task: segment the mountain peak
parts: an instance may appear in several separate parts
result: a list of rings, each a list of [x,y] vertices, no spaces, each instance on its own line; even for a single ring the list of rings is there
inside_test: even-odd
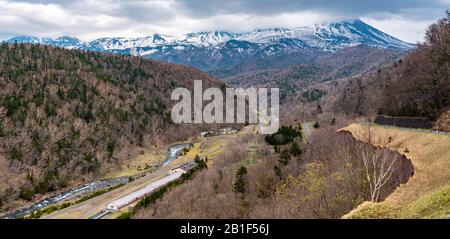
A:
[[[318,49],[323,51],[332,52],[345,48],[363,44],[378,48],[386,48],[398,50],[407,50],[413,48],[414,45],[404,42],[377,29],[357,18],[337,21],[325,24],[293,28],[288,28],[278,27],[257,29],[246,33],[236,33],[224,31],[209,31],[197,32],[176,36],[165,35],[157,33],[146,37],[133,38],[115,37],[100,38],[89,42],[83,42],[76,38],[68,36],[65,36],[54,39],[48,38],[41,38],[29,36],[20,36],[12,38],[7,42],[14,43],[14,42],[53,45],[66,48],[129,54],[131,53],[143,56],[147,56],[164,53],[168,53],[171,49],[176,51],[185,50],[196,48],[205,48],[220,49],[224,47],[235,46],[239,49],[240,44],[237,42],[246,42],[252,44],[253,47],[281,46],[299,48],[297,47]],[[234,41],[233,44],[227,45],[228,41]]]

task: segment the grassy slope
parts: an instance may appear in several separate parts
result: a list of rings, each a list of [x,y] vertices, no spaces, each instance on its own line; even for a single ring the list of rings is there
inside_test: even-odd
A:
[[[349,213],[343,218],[443,218],[450,214],[450,135],[442,135],[390,128],[379,126],[371,126],[372,144],[379,146],[387,147],[398,152],[403,153],[407,147],[409,153],[405,153],[407,157],[411,160],[414,166],[415,173],[406,184],[401,185],[383,202],[377,203],[365,202],[356,209]],[[355,138],[363,141],[367,141],[367,126],[356,124],[352,124],[343,129],[352,133]]]

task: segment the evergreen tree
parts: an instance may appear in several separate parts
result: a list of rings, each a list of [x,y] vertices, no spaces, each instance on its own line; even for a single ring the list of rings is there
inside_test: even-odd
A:
[[[322,114],[323,113],[322,106],[321,108],[320,103],[317,107],[317,112],[318,114]]]
[[[333,118],[330,124],[333,125],[337,124],[336,123],[336,120],[337,119]]]
[[[279,160],[280,163],[284,165],[287,165],[291,159],[291,156],[288,150],[287,149],[283,149],[281,152]]]
[[[247,170],[244,166],[240,167],[236,174],[236,180],[234,184],[234,188],[235,192],[244,194],[246,191],[246,180]]]

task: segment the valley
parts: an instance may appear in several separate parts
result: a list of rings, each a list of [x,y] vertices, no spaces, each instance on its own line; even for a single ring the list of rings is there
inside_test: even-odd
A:
[[[154,34],[147,37],[104,37],[85,42],[70,36],[55,38],[24,36],[13,37],[0,45],[0,196],[0,214],[9,218],[76,219],[249,219],[272,218],[286,219],[327,218],[447,218],[450,214],[449,190],[450,184],[450,109],[450,11],[446,16],[429,26],[423,43],[410,44],[389,35],[360,20],[346,20],[293,28],[263,28],[245,32],[207,31],[174,35]],[[236,88],[280,88],[280,126],[275,132],[265,135],[258,125],[249,123],[248,114],[242,124],[226,124],[205,121],[203,106],[214,99],[196,101],[195,85],[200,82],[202,91],[213,88],[220,93]],[[174,121],[175,90],[181,88],[194,95],[180,97],[194,108],[182,107],[189,123]],[[243,101],[244,108],[252,106],[250,97]],[[260,117],[264,113],[254,109]]]
[[[199,139],[199,138],[189,142],[193,143],[192,147],[186,148],[189,149],[184,155],[180,150],[181,155],[166,164],[162,164],[156,171],[147,173],[147,174],[117,189],[81,203],[42,217],[48,219],[69,219],[82,218],[86,219],[90,218],[94,215],[107,207],[107,205],[116,199],[120,198],[137,190],[148,184],[160,179],[166,175],[173,169],[177,168],[182,165],[192,162],[192,159],[197,155],[202,158],[208,157],[212,164],[215,157],[223,152],[223,148],[226,143],[233,138],[238,138],[241,134],[245,134],[252,131],[251,129],[244,129],[243,132],[236,135],[227,135],[217,136]],[[134,206],[138,201],[137,201],[124,208],[105,217],[112,219],[127,211],[128,213],[130,207]]]

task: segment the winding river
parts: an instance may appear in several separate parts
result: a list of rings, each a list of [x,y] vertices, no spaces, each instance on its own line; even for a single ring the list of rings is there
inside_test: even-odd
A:
[[[166,158],[160,166],[164,166],[175,160],[181,153],[184,149],[191,147],[191,144],[187,143],[182,143],[184,144],[176,144],[169,147],[168,152]]]

